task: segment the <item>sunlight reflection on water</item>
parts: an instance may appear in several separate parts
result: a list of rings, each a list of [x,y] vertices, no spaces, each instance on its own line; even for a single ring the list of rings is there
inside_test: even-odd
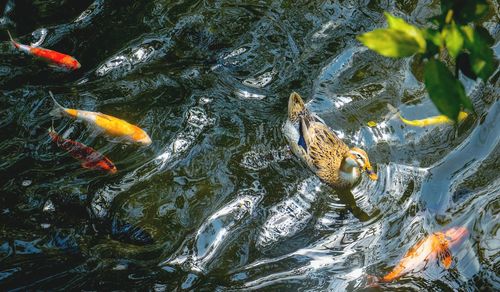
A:
[[[471,235],[453,250],[451,269],[444,269],[438,260],[391,283],[379,283],[382,290],[497,290],[498,221],[500,109],[497,71],[487,84],[463,78],[467,93],[472,97],[476,112],[457,127],[442,125],[420,128],[404,125],[386,105],[390,104],[411,120],[438,114],[422,87],[421,69],[413,60],[384,58],[362,47],[355,37],[360,32],[384,26],[383,10],[398,15],[415,24],[436,13],[439,6],[426,1],[376,2],[361,6],[357,1],[300,3],[289,1],[231,3],[227,1],[71,1],[8,1],[0,14],[0,28],[10,30],[21,41],[59,50],[77,57],[83,68],[71,73],[56,71],[30,56],[15,51],[4,34],[0,56],[0,154],[1,209],[0,289],[39,290],[238,290],[364,290],[372,276],[381,277],[393,268],[411,247],[430,234],[455,226],[465,226]],[[286,117],[288,95],[298,91],[311,109],[349,145],[365,148],[378,174],[377,182],[364,177],[349,193],[331,189],[312,174],[290,151],[282,131]],[[138,147],[107,139],[82,124],[69,119],[53,121],[62,136],[93,146],[115,162],[119,170],[116,175],[102,176],[85,168],[51,143],[46,130],[51,126],[49,89],[62,98],[67,106],[113,114],[145,128],[154,140],[150,147]],[[491,14],[484,25],[495,37],[494,53],[499,56],[497,15]]]

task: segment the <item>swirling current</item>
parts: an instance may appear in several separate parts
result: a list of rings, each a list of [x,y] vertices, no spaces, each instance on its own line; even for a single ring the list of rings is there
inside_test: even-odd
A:
[[[0,83],[0,290],[182,290],[353,291],[367,289],[410,291],[499,290],[500,136],[499,69],[487,83],[461,77],[477,112],[457,127],[446,125],[417,128],[406,125],[392,115],[386,104],[397,107],[405,117],[416,119],[437,114],[423,87],[421,66],[416,58],[388,59],[365,49],[356,39],[357,34],[385,26],[384,10],[417,25],[426,26],[426,19],[439,13],[439,1],[182,1],[77,0],[57,1],[0,0]],[[324,184],[290,152],[281,128],[286,120],[288,95],[293,91],[299,92],[308,104],[346,143],[366,149],[378,174],[377,182],[365,178],[350,192],[338,192]],[[452,265],[448,270],[435,261],[390,283],[369,286],[369,276],[380,277],[388,273],[411,247],[428,235],[455,226],[465,226],[470,233],[460,246],[452,250]],[[51,91],[64,106],[111,114],[138,125],[148,132],[154,142],[147,148],[108,139],[83,124],[70,119],[53,119],[49,114],[53,105],[47,92]],[[95,148],[114,161],[119,171],[114,176],[82,168],[78,162],[51,142],[46,130],[52,125],[63,136]],[[38,45],[75,56],[83,66],[78,71],[66,72],[14,49],[7,37],[7,28],[20,43]],[[493,51],[500,56],[499,3],[492,1],[493,12],[482,23],[495,39]]]

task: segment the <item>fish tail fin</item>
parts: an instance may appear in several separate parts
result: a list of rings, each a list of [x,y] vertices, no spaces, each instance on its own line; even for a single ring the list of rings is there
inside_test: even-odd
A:
[[[52,119],[52,123],[51,125],[48,129],[48,132],[51,133],[56,133],[56,131],[54,127],[54,123]]]
[[[387,104],[387,108],[389,109],[389,112],[387,116],[385,116],[389,118],[387,119],[390,119],[395,116],[396,116],[404,123],[409,125],[413,125],[412,122],[404,118],[401,114],[399,110],[392,105],[391,104]]]
[[[15,47],[18,48],[19,46],[19,45],[13,38],[9,30],[7,30],[8,35],[10,39],[10,40]]]
[[[54,117],[60,117],[64,116],[65,110],[65,108],[58,103],[51,91],[49,91],[49,93],[53,101],[54,105],[53,109],[51,110],[50,115]]]
[[[11,42],[15,42],[9,30],[7,30],[7,32]]]

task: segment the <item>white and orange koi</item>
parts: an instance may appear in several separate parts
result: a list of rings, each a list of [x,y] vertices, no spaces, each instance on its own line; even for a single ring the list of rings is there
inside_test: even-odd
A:
[[[67,69],[74,70],[78,69],[82,66],[76,59],[68,55],[52,50],[39,47],[30,46],[18,43],[13,39],[9,31],[7,31],[10,39],[14,47],[24,52],[34,56],[38,57],[56,65],[60,67],[63,67]]]
[[[451,266],[452,258],[450,248],[458,245],[468,234],[468,230],[464,227],[453,227],[443,232],[437,232],[430,235],[420,241],[409,250],[391,272],[378,280],[381,282],[389,282],[395,280],[404,275],[410,272],[414,272],[424,268],[426,264],[439,259],[443,266],[447,269]]]
[[[109,136],[121,138],[129,142],[142,144],[143,145],[150,145],[152,141],[148,134],[144,130],[121,119],[108,115],[102,113],[66,108],[60,105],[56,100],[51,91],[49,93],[54,103],[54,108],[50,114],[55,117],[60,117],[65,116],[80,120],[102,131]]]

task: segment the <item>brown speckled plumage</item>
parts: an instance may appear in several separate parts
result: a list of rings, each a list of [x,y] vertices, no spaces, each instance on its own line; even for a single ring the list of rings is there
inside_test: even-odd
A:
[[[290,96],[288,106],[288,117],[290,121],[294,123],[299,121],[299,115],[308,115],[307,109],[306,109],[303,101],[299,94],[295,92],[293,92]]]
[[[348,182],[342,178],[340,172],[341,166],[344,160],[349,154],[349,147],[314,114],[308,111],[300,95],[294,92],[290,96],[288,106],[288,133],[292,132],[290,129],[290,125],[298,126],[299,141],[293,141],[292,135],[286,135],[290,143],[295,154],[304,160],[320,179],[326,183],[336,188],[348,188],[352,186],[352,182]],[[300,141],[301,136],[304,141]]]
[[[319,122],[312,120],[310,116],[304,116],[306,115],[300,117],[302,124],[302,132],[307,146],[308,162],[309,165],[320,178],[327,183],[338,188],[347,187],[348,185],[344,184],[340,178],[339,172],[342,162],[349,151],[349,147],[341,140],[325,125]]]

